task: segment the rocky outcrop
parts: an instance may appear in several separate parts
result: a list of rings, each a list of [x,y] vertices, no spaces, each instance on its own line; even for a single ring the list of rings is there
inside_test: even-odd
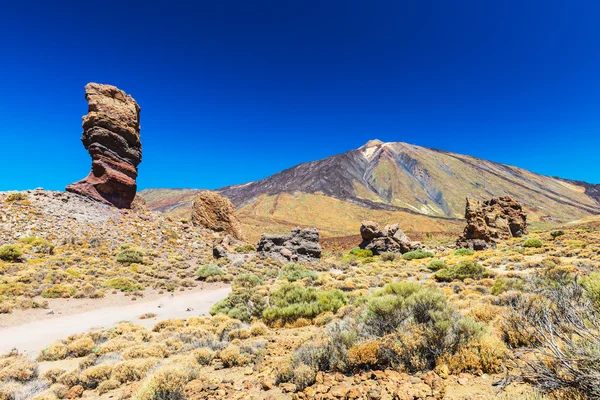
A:
[[[498,241],[515,237],[519,237],[527,233],[527,216],[523,209],[521,204],[508,196],[506,196],[487,200],[483,202],[473,198],[467,198],[465,216],[467,223],[462,236],[457,240],[457,246],[471,249],[480,250],[495,246]]]
[[[257,252],[263,256],[284,261],[310,261],[321,257],[321,247],[319,243],[319,233],[317,229],[313,228],[303,228],[298,227],[293,229],[289,235],[271,235],[263,234],[257,246]]]
[[[89,151],[92,159],[92,166],[90,174],[82,180],[66,187],[67,191],[79,194],[103,203],[108,204],[121,208],[130,208],[135,197],[137,188],[136,181],[138,173],[137,168],[142,159],[142,148],[140,138],[140,108],[133,98],[121,90],[113,86],[94,83],[90,83],[85,86],[85,97],[88,102],[88,114],[83,117],[83,135],[81,139],[85,148]]]
[[[397,224],[386,225],[382,230],[376,222],[370,221],[362,221],[360,231],[363,240],[359,247],[363,249],[370,250],[376,255],[386,252],[403,253],[423,248],[420,242],[412,241],[404,233]]]
[[[208,191],[202,191],[196,195],[195,199],[192,206],[192,212],[191,219],[193,224],[217,232],[222,232],[232,236],[237,239],[242,238],[242,231],[240,222],[236,215],[236,211],[231,201],[214,192]]]

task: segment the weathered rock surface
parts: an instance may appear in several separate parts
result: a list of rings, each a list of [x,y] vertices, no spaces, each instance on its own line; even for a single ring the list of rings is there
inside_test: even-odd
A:
[[[137,190],[136,180],[138,173],[137,168],[142,159],[142,148],[140,138],[140,108],[133,98],[115,86],[93,83],[88,83],[85,87],[85,96],[88,103],[88,114],[83,117],[83,135],[81,139],[85,148],[89,151],[92,158],[92,168],[90,174],[82,180],[67,186],[66,190],[120,208],[130,208]]]
[[[238,239],[242,237],[241,223],[237,217],[235,208],[230,200],[214,192],[208,191],[204,191],[197,194],[193,203],[191,219],[193,224],[217,232],[222,232],[232,236]]]
[[[363,242],[358,246],[363,249],[370,250],[376,255],[386,252],[403,253],[422,248],[421,242],[411,241],[404,233],[397,224],[386,225],[382,230],[377,222],[369,221],[362,221],[360,231]]]
[[[257,252],[264,256],[283,261],[310,261],[321,257],[321,247],[319,243],[319,233],[317,229],[313,228],[303,228],[298,227],[293,229],[289,235],[271,235],[263,234],[257,246]]]
[[[465,216],[467,223],[462,236],[457,240],[457,246],[471,249],[480,250],[495,246],[499,240],[509,239],[513,237],[520,237],[527,232],[527,216],[523,209],[521,204],[508,196],[507,196],[487,200],[483,202],[473,198],[467,198]]]

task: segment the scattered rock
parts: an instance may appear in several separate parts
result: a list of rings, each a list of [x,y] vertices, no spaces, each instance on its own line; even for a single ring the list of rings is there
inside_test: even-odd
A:
[[[263,234],[257,246],[257,252],[263,256],[284,261],[310,261],[321,257],[321,247],[319,243],[319,233],[317,229],[313,228],[305,228],[295,227],[289,235],[271,235]]]
[[[218,245],[214,247],[213,248],[213,257],[216,259],[224,258],[227,257],[228,254],[224,247]]]
[[[214,192],[208,191],[202,191],[196,195],[192,208],[192,212],[191,219],[193,224],[217,232],[223,232],[237,239],[241,239],[242,235],[241,224],[237,217],[235,208],[231,201],[224,197]]]
[[[83,117],[83,125],[84,131],[81,139],[92,158],[92,169],[90,173],[85,179],[67,186],[67,191],[79,194],[100,202],[122,208],[130,208],[135,197],[137,188],[136,181],[138,173],[137,168],[142,159],[142,148],[140,138],[140,126],[139,122],[140,108],[134,99],[124,92],[113,86],[94,83],[88,83],[85,87],[85,96],[88,103],[88,114]]]
[[[527,216],[522,207],[522,205],[509,196],[494,198],[482,202],[473,198],[467,198],[465,216],[467,223],[462,236],[457,240],[457,246],[477,250],[482,250],[490,247],[494,247],[499,240],[503,240],[521,236],[527,232]]]
[[[420,242],[412,241],[407,237],[397,224],[386,225],[382,230],[376,222],[370,221],[362,221],[360,229],[361,236],[363,240],[359,247],[363,249],[370,250],[376,255],[386,252],[403,253],[419,249],[423,247]]]

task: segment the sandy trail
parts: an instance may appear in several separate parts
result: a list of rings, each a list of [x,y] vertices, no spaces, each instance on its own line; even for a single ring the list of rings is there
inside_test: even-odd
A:
[[[214,303],[226,297],[231,290],[230,286],[216,289],[210,289],[186,293],[169,294],[164,297],[151,301],[101,308],[89,311],[21,324],[0,329],[0,354],[4,354],[15,348],[34,357],[42,350],[54,341],[62,339],[72,334],[88,332],[93,329],[110,327],[121,321],[130,321],[146,327],[151,327],[159,320],[175,318],[183,318],[206,314]],[[155,313],[156,317],[149,319],[140,320],[139,317],[146,313]]]

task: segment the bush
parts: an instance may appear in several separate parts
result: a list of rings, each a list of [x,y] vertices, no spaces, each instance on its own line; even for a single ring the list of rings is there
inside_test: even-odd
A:
[[[529,238],[523,243],[523,247],[528,248],[538,248],[542,247],[542,241],[536,238]]]
[[[14,245],[4,245],[0,247],[0,259],[5,261],[14,262],[18,261],[22,255],[22,251],[18,246]]]
[[[463,261],[454,266],[439,270],[433,274],[434,279],[441,282],[450,282],[454,280],[460,280],[462,281],[468,278],[477,280],[487,278],[493,276],[493,273],[480,265],[476,262],[472,261]]]
[[[109,365],[100,365],[96,366],[93,366],[83,371],[80,376],[80,381],[83,387],[87,389],[95,389],[100,383],[109,379],[111,375],[112,371],[112,367]]]
[[[256,318],[261,317],[266,306],[264,298],[255,288],[263,283],[262,279],[252,274],[243,274],[238,276],[233,280],[232,290],[226,298],[214,304],[210,311],[210,315],[225,314],[232,318],[238,319],[247,323],[252,318]]]
[[[285,323],[293,322],[301,318],[312,319],[324,312],[330,311],[334,313],[348,302],[346,295],[342,292],[338,290],[332,290],[326,291],[313,288],[307,288],[292,284],[288,284],[283,286],[271,296],[271,307],[264,310],[263,317],[267,322],[272,324],[278,321]]]
[[[139,264],[143,263],[143,258],[146,254],[140,249],[128,246],[123,246],[120,251],[117,255],[116,260],[121,263],[126,264],[131,264],[135,263]]]
[[[45,298],[70,298],[76,293],[76,289],[69,285],[55,285],[47,289],[42,292],[41,296]]]
[[[144,290],[144,287],[142,285],[135,282],[129,278],[123,277],[117,277],[105,281],[103,284],[104,287],[106,287],[122,291],[123,292],[129,292],[139,290]]]
[[[458,249],[454,252],[454,255],[459,256],[463,256],[472,255],[474,254],[474,250],[470,249],[462,248]]]
[[[396,258],[396,254],[391,252],[385,252],[381,254],[381,260],[384,261],[394,261]]]
[[[600,387],[597,380],[600,375],[600,364],[597,359],[600,349],[600,308],[586,294],[586,288],[576,282],[548,289],[535,290],[532,294],[520,296],[515,302],[509,319],[514,336],[527,338],[520,358],[521,376],[544,393],[559,393],[568,398],[586,398],[595,399],[600,398]]]
[[[208,278],[219,276],[221,276],[225,274],[223,270],[218,266],[215,264],[207,264],[199,267],[196,271],[196,275],[199,279],[204,280]]]
[[[283,280],[287,279],[288,281],[293,282],[307,278],[317,279],[317,275],[314,271],[310,270],[299,264],[291,263],[285,263],[281,269],[279,275],[279,279]]]
[[[134,400],[171,400],[184,399],[184,389],[187,383],[198,376],[198,371],[188,365],[168,364],[160,367],[142,383],[134,397]]]
[[[256,250],[256,248],[251,244],[244,244],[240,246],[239,246],[234,249],[236,253],[248,253],[255,252]]]
[[[32,251],[35,253],[48,254],[52,254],[54,250],[54,245],[49,242],[45,239],[32,236],[33,237],[28,237],[20,239],[20,242],[28,244],[32,246]]]
[[[16,193],[12,193],[7,196],[6,199],[7,202],[20,201],[27,199],[27,195],[25,193],[15,192]]]
[[[219,356],[223,364],[226,368],[230,367],[246,365],[250,360],[246,356],[242,354],[239,347],[234,345],[230,345],[224,349],[220,351]]]
[[[437,270],[448,268],[448,266],[444,261],[438,260],[433,260],[428,264],[427,268],[432,271],[439,271]]]
[[[411,251],[403,254],[402,258],[405,260],[409,260],[420,259],[435,257],[433,253],[422,250],[414,250],[416,251]]]
[[[562,230],[558,230],[550,232],[551,237],[555,239],[556,238],[564,235],[566,233]]]
[[[517,278],[497,278],[490,290],[491,294],[497,296],[505,292],[512,291],[518,291],[522,290],[525,285],[525,281],[521,279]]]
[[[210,364],[214,358],[215,354],[215,352],[211,349],[207,347],[202,347],[194,351],[194,356],[197,362],[201,365],[205,366]]]
[[[592,272],[589,276],[582,278],[579,282],[586,292],[586,294],[590,300],[594,302],[597,307],[600,307],[600,272]]]
[[[26,356],[18,353],[16,354],[9,354],[8,356],[0,357],[0,382],[4,382],[12,380],[20,382],[25,382],[37,377],[38,375],[38,368],[37,364]]]
[[[371,257],[373,256],[373,252],[370,250],[362,249],[358,247],[354,248],[349,252],[349,254],[359,258],[366,258]]]

